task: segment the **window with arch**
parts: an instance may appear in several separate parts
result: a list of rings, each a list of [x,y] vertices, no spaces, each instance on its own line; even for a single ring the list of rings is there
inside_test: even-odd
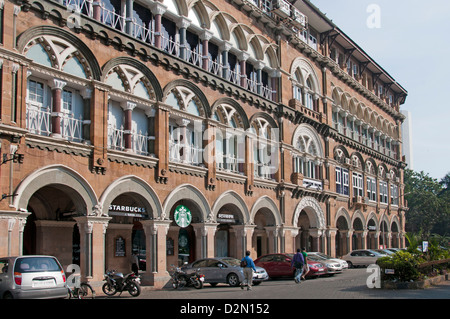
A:
[[[196,94],[188,88],[183,86],[177,86],[170,91],[166,96],[164,103],[173,107],[169,120],[169,160],[173,162],[178,162],[197,166],[203,163],[203,152],[202,141],[203,125],[202,120],[206,115],[202,103]]]
[[[216,109],[213,115],[213,119],[222,124],[216,128],[216,165],[219,170],[229,171],[235,173],[243,173],[244,169],[243,164],[245,160],[245,138],[243,122],[241,116],[233,106],[226,104],[220,104]]]
[[[84,99],[90,99],[89,84],[84,82],[92,78],[91,70],[85,57],[73,44],[64,39],[50,35],[43,35],[30,40],[24,47],[23,54],[32,61],[38,67],[27,77],[26,108],[26,126],[31,133],[48,136],[52,135],[56,129],[62,138],[76,142],[81,142],[89,140],[89,135],[83,132],[84,113],[86,114]],[[39,70],[38,65],[52,68],[66,80],[59,80],[57,76],[53,79],[48,79],[47,72]],[[52,89],[61,90],[60,100],[55,100]],[[61,118],[57,125],[52,120],[56,113]],[[55,112],[56,107],[59,111]]]
[[[153,154],[154,148],[154,112],[152,104],[147,101],[155,99],[152,87],[148,79],[137,67],[125,64],[121,64],[115,66],[108,71],[105,77],[105,83],[113,87],[109,94],[108,109],[108,148],[119,150],[129,149],[139,155],[149,155]],[[126,135],[131,134],[131,144],[126,146]],[[131,94],[133,98],[126,99],[121,92],[126,92]],[[128,111],[132,115],[127,117]]]
[[[253,136],[253,149],[254,171],[255,177],[269,180],[275,178],[275,174],[278,169],[277,153],[278,149],[276,146],[277,138],[277,131],[267,120],[261,117],[258,117],[251,122],[250,131]]]

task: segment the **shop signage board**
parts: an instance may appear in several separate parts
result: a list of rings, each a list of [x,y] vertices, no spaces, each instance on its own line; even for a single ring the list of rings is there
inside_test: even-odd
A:
[[[177,225],[183,228],[185,228],[190,225],[190,224],[192,220],[192,215],[189,209],[182,205],[180,205],[176,207],[174,214],[174,219]]]
[[[144,218],[145,216],[146,211],[144,207],[129,206],[123,205],[110,205],[109,208],[109,212],[108,212],[110,216],[118,216],[133,217]]]
[[[222,223],[227,223],[232,224],[236,223],[236,220],[234,215],[233,214],[225,213],[219,213],[217,217],[217,222]]]

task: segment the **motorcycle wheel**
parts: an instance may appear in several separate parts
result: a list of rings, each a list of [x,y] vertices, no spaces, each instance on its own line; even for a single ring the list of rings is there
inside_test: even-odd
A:
[[[105,283],[104,285],[103,283],[102,290],[106,295],[110,296],[115,295],[117,291],[115,287],[110,285],[109,283]]]
[[[179,285],[177,281],[172,281],[172,285],[173,289],[177,289]]]
[[[141,288],[139,284],[134,282],[130,283],[128,291],[132,297],[136,297],[140,295],[141,291]]]
[[[203,284],[200,280],[196,279],[193,284],[193,285],[195,289],[199,289],[203,288]]]

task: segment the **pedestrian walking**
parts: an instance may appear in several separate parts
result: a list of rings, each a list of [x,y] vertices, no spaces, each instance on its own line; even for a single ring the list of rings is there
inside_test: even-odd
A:
[[[139,272],[139,261],[138,257],[134,252],[131,256],[131,264],[132,272],[134,272],[137,276]]]
[[[302,254],[304,258],[304,263],[302,276],[302,280],[306,280],[306,276],[309,271],[308,258],[308,257],[305,246],[304,248],[303,246],[302,250]]]
[[[251,257],[250,256],[250,251],[246,251],[246,255],[241,261],[241,267],[243,268],[244,276],[244,281],[241,285],[241,289],[245,289],[244,288],[246,282],[247,290],[252,290],[252,288],[253,272],[256,271],[255,265]]]
[[[304,259],[303,255],[300,250],[301,249],[297,249],[297,253],[294,256],[291,263],[291,267],[295,268],[295,276],[294,280],[296,283],[300,283],[301,282],[301,278],[303,271],[304,263]]]

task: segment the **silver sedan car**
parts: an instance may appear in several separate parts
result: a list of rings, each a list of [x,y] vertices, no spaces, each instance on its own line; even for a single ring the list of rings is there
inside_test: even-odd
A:
[[[240,266],[240,260],[229,257],[219,257],[215,258],[210,258],[200,259],[190,264],[183,266],[182,269],[188,273],[192,272],[200,268],[199,272],[205,276],[205,282],[215,286],[219,283],[226,283],[233,287],[239,286],[244,280],[243,270]],[[253,285],[257,285],[270,278],[264,268],[255,266],[256,270],[253,275]]]

